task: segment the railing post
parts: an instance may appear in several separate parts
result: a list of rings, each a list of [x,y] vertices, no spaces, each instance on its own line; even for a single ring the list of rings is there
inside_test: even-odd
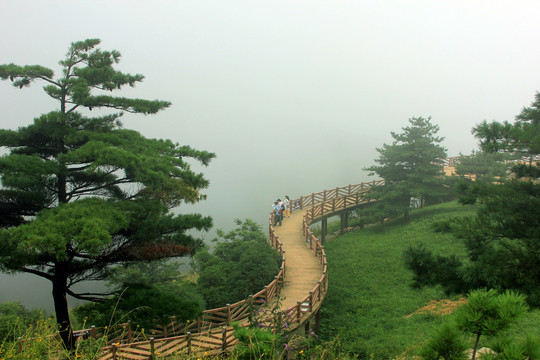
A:
[[[302,316],[301,311],[302,313],[301,308],[301,301],[298,300],[297,303],[297,321],[299,325],[301,322],[301,314]]]
[[[222,345],[221,347],[222,351],[225,351],[227,347],[227,329],[224,325],[224,327],[222,327]]]
[[[318,280],[318,285],[319,289],[318,293],[318,297],[317,301],[320,301],[321,299],[322,289],[321,282],[322,281]]]
[[[200,333],[201,331],[201,326],[202,320],[200,316],[197,319],[197,332]]]
[[[309,312],[312,312],[313,310],[313,291],[309,291],[310,296],[309,299]]]
[[[303,208],[303,196],[300,197],[300,201],[299,205],[301,211]]]
[[[230,304],[226,304],[227,308],[227,325],[230,325],[231,323],[231,312],[230,308],[231,306]]]
[[[128,337],[128,341],[131,342],[132,340],[132,330],[130,324],[131,321],[129,319],[128,322],[126,324]]]
[[[19,353],[22,353],[22,344],[24,340],[23,341],[22,337],[18,337],[18,347]]]
[[[97,337],[96,329],[95,325],[92,325],[91,328],[91,334],[93,339],[96,339]]]
[[[151,337],[150,340],[150,357],[151,359],[155,359],[155,341],[154,337]]]
[[[191,332],[187,332],[187,351],[188,355],[191,355],[191,343],[192,341],[191,336]]]
[[[113,360],[117,360],[117,345],[115,344],[113,344],[111,350],[112,354],[112,358]],[[153,339],[152,337],[151,340]]]

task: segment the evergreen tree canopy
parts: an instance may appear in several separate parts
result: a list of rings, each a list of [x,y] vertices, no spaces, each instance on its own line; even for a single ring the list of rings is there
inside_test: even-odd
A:
[[[95,300],[102,294],[81,294],[73,291],[72,286],[82,281],[103,279],[107,267],[128,262],[192,255],[203,243],[188,233],[190,229],[207,230],[211,227],[212,219],[198,214],[174,215],[169,210],[185,203],[195,203],[205,197],[200,191],[210,185],[203,175],[191,170],[189,160],[207,165],[215,155],[167,140],[147,139],[136,131],[124,129],[119,120],[124,112],[132,113],[153,114],[170,106],[168,101],[136,99],[114,96],[113,92],[127,85],[134,86],[143,80],[143,75],[124,74],[113,67],[121,60],[119,51],[104,51],[99,48],[100,39],[89,39],[71,44],[65,58],[59,62],[63,72],[57,77],[51,69],[39,66],[0,65],[0,79],[12,81],[15,87],[22,88],[38,81],[45,82],[44,92],[59,103],[58,109],[34,119],[33,123],[15,130],[0,130],[0,146],[9,152],[0,158],[0,270],[6,272],[28,272],[52,281],[56,314],[65,345],[70,346],[72,342],[66,294],[82,299]],[[108,108],[117,112],[91,117],[88,110]]]
[[[496,152],[474,151],[468,156],[461,155],[455,167],[458,175],[484,183],[491,183],[501,178],[506,176],[508,168],[504,161],[507,157],[502,153]]]
[[[409,118],[409,126],[402,128],[403,132],[399,134],[391,132],[394,142],[390,145],[384,144],[382,148],[376,148],[380,158],[374,160],[378,164],[364,169],[370,171],[370,175],[376,174],[385,180],[385,185],[374,187],[370,195],[373,199],[380,200],[371,208],[366,209],[373,214],[375,207],[378,219],[395,216],[402,212],[408,219],[408,212],[413,198],[420,200],[422,204],[426,201],[432,201],[439,198],[445,194],[443,186],[441,160],[446,157],[446,150],[440,144],[444,138],[436,136],[440,128],[436,125],[431,124],[431,118]]]
[[[537,92],[536,99],[531,108],[524,108],[516,118],[516,124],[494,122],[488,125],[484,122],[473,129],[473,133],[480,139],[480,147],[486,151],[516,154],[520,160],[525,153],[525,161],[517,164],[511,170],[513,176],[507,179],[498,179],[497,183],[472,184],[464,189],[467,193],[467,203],[479,203],[477,214],[474,218],[456,219],[452,230],[457,237],[463,240],[467,250],[467,258],[459,259],[451,255],[435,255],[424,247],[412,248],[406,253],[407,263],[414,274],[416,286],[441,284],[449,293],[466,291],[485,287],[500,290],[517,290],[528,296],[528,303],[540,307],[540,184],[537,179],[540,175],[540,167],[532,160],[540,147],[540,135],[538,117],[540,113],[540,96]]]
[[[540,177],[540,168],[534,164],[534,159],[540,155],[540,92],[535,93],[535,99],[530,107],[524,107],[520,113],[516,116],[513,124],[507,121],[502,123],[494,121],[489,124],[485,121],[473,128],[472,134],[479,139],[481,149],[487,152],[503,152],[511,154],[517,160],[525,160],[528,164],[518,163],[512,171],[520,177],[531,177],[535,178]]]

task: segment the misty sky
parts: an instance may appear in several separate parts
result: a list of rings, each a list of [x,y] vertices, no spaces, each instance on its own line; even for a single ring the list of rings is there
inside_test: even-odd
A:
[[[265,222],[272,201],[287,194],[292,198],[329,188],[371,180],[363,170],[377,155],[375,148],[392,141],[390,131],[399,132],[412,116],[430,116],[445,138],[444,145],[451,156],[469,152],[477,146],[470,132],[472,126],[484,120],[512,120],[522,107],[530,104],[540,84],[540,1],[429,0],[377,1],[273,1],[252,0],[102,1],[2,0],[0,15],[0,63],[40,64],[58,71],[57,62],[62,59],[71,42],[91,38],[101,38],[103,50],[118,49],[124,56],[117,68],[124,72],[145,74],[146,80],[134,89],[126,89],[117,95],[172,101],[172,107],[154,116],[123,116],[124,127],[136,129],[147,137],[164,138],[216,153],[217,157],[204,172],[211,182],[206,203],[180,211],[199,211],[213,216],[217,227],[231,229],[233,219],[250,217],[261,223]],[[15,89],[7,82],[0,82],[0,127],[13,129],[30,123],[34,117],[57,108],[57,104],[44,94],[40,82],[22,90]]]

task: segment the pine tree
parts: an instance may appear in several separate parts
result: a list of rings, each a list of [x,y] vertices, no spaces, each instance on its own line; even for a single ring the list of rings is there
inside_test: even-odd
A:
[[[209,185],[203,174],[192,172],[189,159],[207,166],[214,154],[180,145],[169,140],[147,139],[136,131],[124,129],[119,120],[123,113],[155,114],[171,105],[167,101],[137,99],[113,96],[113,92],[128,86],[132,87],[143,80],[143,75],[124,74],[113,67],[121,58],[119,51],[104,51],[99,48],[100,39],[90,39],[72,43],[64,59],[59,62],[63,72],[57,77],[51,69],[41,66],[0,65],[0,79],[12,81],[13,86],[21,89],[35,82],[45,82],[44,92],[59,103],[59,109],[35,118],[32,124],[15,130],[0,130],[0,145],[10,152],[0,158],[0,270],[10,273],[27,272],[52,281],[54,305],[61,336],[68,349],[74,345],[68,310],[67,294],[85,300],[99,300],[103,294],[75,293],[72,286],[83,281],[103,279],[106,269],[118,264],[190,255],[201,246],[201,241],[186,232],[191,229],[209,230],[212,220],[199,214],[175,215],[169,210],[182,204],[197,202],[205,197],[200,191]],[[90,117],[89,112],[100,108],[100,116]],[[107,114],[107,109],[117,112]]]
[[[380,157],[374,161],[380,165],[374,165],[365,169],[385,180],[384,185],[374,188],[370,195],[373,199],[380,200],[371,208],[365,209],[381,219],[395,216],[402,213],[407,221],[412,200],[417,199],[423,204],[430,201],[435,201],[445,194],[442,179],[442,167],[439,162],[446,157],[446,150],[440,144],[444,138],[436,136],[440,128],[436,125],[431,124],[431,118],[409,118],[409,126],[402,128],[403,132],[399,134],[391,132],[394,142],[390,145],[384,144],[382,148],[376,149]]]
[[[441,284],[449,293],[466,291],[481,288],[493,288],[499,290],[516,290],[528,296],[527,300],[531,305],[540,306],[540,186],[538,180],[540,173],[537,157],[540,152],[540,93],[536,93],[536,98],[531,107],[525,107],[517,117],[514,124],[494,122],[490,123],[483,122],[473,129],[473,134],[480,139],[480,146],[483,151],[494,153],[504,153],[518,160],[511,168],[511,173],[508,179],[500,179],[495,183],[471,184],[463,189],[467,195],[461,202],[478,204],[476,217],[469,217],[455,220],[456,225],[452,226],[454,234],[463,241],[467,251],[467,258],[457,258],[453,254],[436,255],[423,246],[409,249],[406,253],[406,263],[414,274],[416,286]]]

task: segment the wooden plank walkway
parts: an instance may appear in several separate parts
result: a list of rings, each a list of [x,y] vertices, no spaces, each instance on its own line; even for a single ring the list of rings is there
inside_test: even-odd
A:
[[[306,210],[297,210],[292,213],[290,217],[283,220],[282,226],[274,226],[276,234],[283,245],[286,260],[285,269],[285,281],[280,293],[282,304],[282,311],[297,306],[297,301],[301,300],[316,286],[322,275],[322,266],[319,259],[309,247],[302,234],[303,216]]]

